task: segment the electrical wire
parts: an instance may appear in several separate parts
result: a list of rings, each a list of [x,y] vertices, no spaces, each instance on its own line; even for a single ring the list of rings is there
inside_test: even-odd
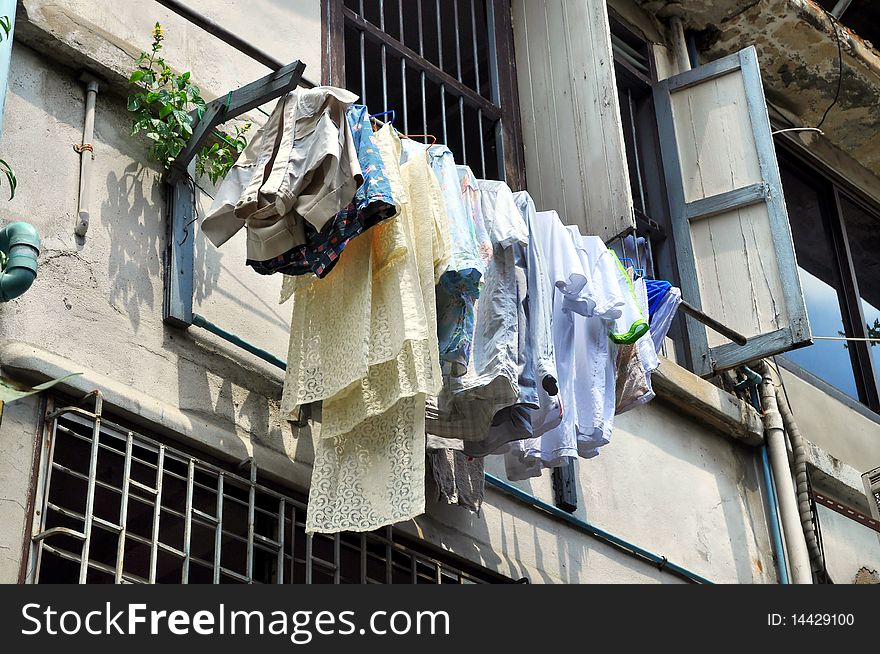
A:
[[[825,111],[820,121],[815,129],[821,129],[829,113],[837,104],[841,94],[843,77],[844,72],[843,67],[843,61],[842,42],[837,24],[839,22],[830,12],[823,8],[823,11],[826,15],[831,23],[836,39],[838,51],[838,80],[837,89],[833,100],[829,106]]]

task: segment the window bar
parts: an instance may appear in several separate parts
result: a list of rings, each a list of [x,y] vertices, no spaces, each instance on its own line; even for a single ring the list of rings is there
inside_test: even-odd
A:
[[[392,552],[391,541],[391,533],[389,527],[384,530],[385,535],[386,547],[386,584],[391,585],[393,578]]]
[[[366,534],[361,533],[360,538],[360,582],[363,586],[368,583],[367,566],[367,541]]]
[[[483,127],[483,114],[482,109],[478,109],[479,142],[480,144],[480,154],[482,178],[485,179],[487,175],[486,168],[485,147],[485,143]]]
[[[247,534],[246,567],[246,576],[249,583],[253,583],[254,533],[255,535],[255,505],[257,472],[257,468],[255,460],[251,457],[249,460],[250,466],[250,483],[248,497],[248,517]]]
[[[285,544],[285,531],[286,509],[286,502],[284,498],[279,498],[279,511],[278,538],[279,546],[277,554],[276,573],[276,584],[284,584],[284,566]]]
[[[440,563],[435,561],[434,563],[435,567],[435,583],[439,585],[442,584],[442,568]]]
[[[441,84],[440,88],[441,92],[441,113],[442,117],[443,137],[443,142],[448,145],[447,119],[446,102],[446,91],[445,84]]]
[[[341,551],[340,544],[341,540],[339,532],[334,535],[334,585],[340,585],[341,565]]]
[[[399,28],[399,40],[401,44],[406,45],[405,41],[404,26],[403,0],[398,0],[398,6]]]
[[[222,523],[224,500],[224,481],[225,473],[218,473],[217,490],[216,519],[215,532],[214,562],[213,569],[213,584],[219,584],[220,580],[222,537]]]
[[[361,84],[361,95],[360,102],[365,105],[367,104],[366,84],[366,76],[365,63],[366,57],[365,48],[365,32],[359,30],[360,54]],[[364,0],[360,0],[359,5],[359,15],[364,18]]]
[[[501,106],[500,81],[498,77],[498,58],[496,34],[495,4],[493,0],[487,0],[486,5],[487,14],[486,19],[488,30],[490,85],[492,102],[497,106]],[[504,148],[502,120],[498,119],[495,126],[495,134],[497,161],[499,176],[503,181],[506,177],[506,172]]]
[[[309,534],[306,534],[305,561],[306,570],[305,571],[305,584],[310,586],[313,582],[312,558],[313,542],[313,536]]]
[[[53,420],[49,435],[49,447],[45,477],[44,490],[44,495],[41,509],[40,524],[40,533],[45,532],[49,500],[49,491],[51,488],[52,475],[55,453],[55,447],[57,440],[57,420]],[[44,548],[44,539],[39,539],[37,545],[36,562],[33,579],[38,580],[39,578]]]
[[[404,133],[409,133],[408,112],[408,92],[406,72],[406,58],[401,58],[402,100],[403,106],[402,110],[403,116],[403,127]]]
[[[82,547],[82,556],[80,565],[79,584],[85,584],[87,580],[90,545],[94,510],[95,488],[95,483],[97,471],[97,462],[99,447],[102,403],[101,395],[96,395],[95,423],[93,429],[93,437],[90,454],[89,475],[87,490],[86,505],[84,517],[84,539]]]
[[[194,473],[194,462],[191,458],[188,463],[186,497],[184,539],[184,559],[182,573],[182,584],[188,583],[189,571],[191,556],[191,544],[192,522]]]
[[[295,579],[296,557],[296,517],[298,509],[295,503],[291,502],[291,516],[290,547],[290,552],[291,566],[289,583],[293,584]]]
[[[122,489],[119,517],[119,524],[121,528],[118,535],[116,566],[114,581],[117,584],[121,583],[124,566],[124,557],[127,528],[127,516],[130,486],[130,477],[133,442],[133,433],[129,431],[126,438],[126,443]]]
[[[459,97],[459,108],[461,128],[462,149],[461,152],[462,159],[464,164],[468,165],[466,140],[465,117],[465,110],[464,97]]]
[[[411,575],[411,584],[416,585],[418,584],[418,562],[417,558],[414,553],[410,555]]]
[[[421,87],[422,111],[423,133],[427,133],[428,131],[427,115],[426,100],[426,75],[423,70],[421,73]]]
[[[383,107],[382,111],[388,111],[388,91],[387,62],[386,56],[387,50],[385,43],[381,44],[381,66],[382,74],[383,96]],[[384,0],[379,0],[380,22],[380,29],[382,32],[386,31],[385,23],[384,4]]]
[[[476,89],[479,94],[482,94],[479,59],[478,49],[476,20],[475,7],[475,0],[470,0],[470,8],[472,32],[473,42],[472,40],[473,48],[474,65],[476,80]],[[482,121],[480,124],[482,134]]]
[[[440,0],[436,0],[437,35],[438,45],[438,53],[439,69],[444,70],[443,44],[442,35],[442,22],[440,4]]]
[[[161,516],[161,506],[164,469],[165,446],[161,445],[159,450],[156,474],[156,485],[154,493],[154,497],[155,505],[154,510],[150,560],[149,579],[149,584],[155,584],[158,554],[159,528]]]
[[[644,213],[647,211],[643,181],[638,153],[640,152],[637,131],[635,121],[635,104],[632,97],[631,89],[627,89],[627,98],[629,109],[630,126],[632,135],[636,174],[641,204],[641,209]]]

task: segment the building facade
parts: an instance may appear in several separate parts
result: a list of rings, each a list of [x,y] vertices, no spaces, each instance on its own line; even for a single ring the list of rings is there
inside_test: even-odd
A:
[[[777,511],[765,473],[763,420],[734,379],[738,366],[767,357],[801,430],[827,577],[835,583],[880,583],[880,525],[861,475],[880,466],[880,362],[872,339],[880,338],[880,275],[871,246],[880,240],[880,55],[870,44],[877,10],[857,1],[836,19],[829,2],[764,0],[743,6],[732,0],[537,0],[310,0],[184,3],[283,64],[303,61],[306,81],[347,86],[376,112],[395,111],[395,125],[407,134],[433,134],[481,176],[529,190],[540,209],[556,209],[567,221],[621,249],[634,229],[651,244],[651,273],[681,285],[687,300],[759,345],[743,351],[684,315],[676,320],[656,382],[657,400],[617,418],[613,442],[597,459],[578,463],[566,497],[577,499],[573,514],[553,509],[561,497],[550,474],[529,483],[503,484],[503,462],[489,459],[486,503],[479,517],[431,500],[426,515],[379,534],[305,538],[302,524],[312,456],[308,420],[290,426],[279,413],[283,374],[268,355],[286,353],[290,317],[278,302],[280,281],[247,268],[243,235],[217,250],[197,230],[214,191],[204,178],[193,188],[195,215],[172,229],[174,199],[141,138],[130,136],[129,76],[157,21],[166,29],[163,53],[173,70],[188,71],[210,100],[267,75],[267,67],[158,2],[23,0],[5,5],[16,14],[0,155],[15,168],[19,183],[14,200],[0,203],[0,224],[21,219],[35,226],[43,239],[38,278],[26,294],[0,306],[0,375],[32,385],[79,372],[48,391],[4,406],[0,432],[0,582],[486,582],[528,580],[533,583],[777,583],[788,574],[780,556]],[[165,321],[172,254],[186,243],[192,247],[192,313],[253,345],[250,352],[198,324],[186,330]],[[86,79],[98,80],[90,176],[80,178],[86,91]],[[774,137],[748,151],[747,124],[768,120]],[[734,80],[708,75],[709,67],[743,51]],[[703,201],[755,192],[747,203],[706,210]],[[90,220],[84,237],[74,234],[85,192]],[[240,119],[260,124],[266,117],[256,109]],[[789,224],[796,260],[784,253]]]

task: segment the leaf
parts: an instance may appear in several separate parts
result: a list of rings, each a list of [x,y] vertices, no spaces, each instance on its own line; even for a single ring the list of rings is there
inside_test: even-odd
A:
[[[129,112],[136,112],[141,108],[142,104],[142,96],[138,94],[128,95],[127,107]]]
[[[69,375],[43,383],[33,387],[30,387],[12,380],[0,378],[0,402],[7,403],[14,402],[48,389],[73,377],[81,375],[83,373],[74,373]]]
[[[133,71],[129,79],[129,83],[136,83],[141,81],[145,75],[147,71],[142,69],[138,69]]]
[[[159,112],[159,117],[163,119],[174,112],[174,108],[171,104],[165,103],[162,107]]]
[[[12,200],[15,196],[17,185],[17,179],[13,169],[5,160],[0,159],[0,168],[6,177],[10,187],[10,196],[9,200]]]

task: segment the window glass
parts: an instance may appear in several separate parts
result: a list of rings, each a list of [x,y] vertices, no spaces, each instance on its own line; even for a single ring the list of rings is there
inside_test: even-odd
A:
[[[859,287],[861,306],[865,321],[866,334],[868,338],[880,339],[880,255],[880,217],[870,214],[845,197],[841,195],[841,207],[850,247],[853,265]],[[875,372],[880,368],[880,343],[871,342],[870,346]]]
[[[848,335],[841,308],[842,286],[833,248],[833,240],[827,224],[823,217],[821,197],[815,186],[783,167],[781,172],[786,201],[797,255],[800,276],[813,335],[828,337],[843,337]],[[846,341],[831,341],[817,340],[812,346],[786,353],[786,357],[802,367],[855,399],[860,399],[853,366],[851,349]]]

